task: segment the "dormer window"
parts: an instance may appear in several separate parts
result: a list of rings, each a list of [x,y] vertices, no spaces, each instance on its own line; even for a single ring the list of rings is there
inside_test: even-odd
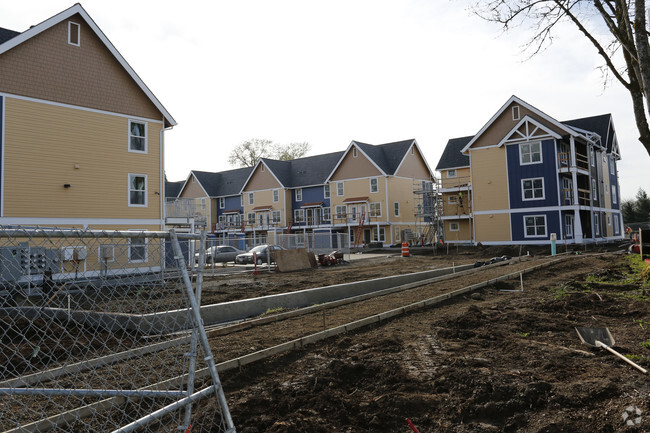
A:
[[[76,46],[80,46],[80,25],[77,23],[71,21],[69,22],[68,23],[68,44]]]
[[[358,154],[357,148],[355,146],[352,150],[352,154],[354,158],[357,158]]]

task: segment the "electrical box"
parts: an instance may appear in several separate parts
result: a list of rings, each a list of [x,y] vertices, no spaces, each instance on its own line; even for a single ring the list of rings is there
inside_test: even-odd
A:
[[[61,256],[63,261],[72,261],[74,258],[74,247],[62,247],[61,250]]]
[[[87,256],[87,251],[85,246],[81,247],[75,247],[74,250],[74,259],[78,261],[81,261],[86,260]]]

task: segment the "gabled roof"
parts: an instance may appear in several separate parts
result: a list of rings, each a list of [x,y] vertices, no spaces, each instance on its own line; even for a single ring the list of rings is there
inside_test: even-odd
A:
[[[578,128],[582,130],[593,132],[599,135],[601,139],[601,145],[606,149],[608,153],[614,153],[618,154],[618,152],[612,118],[612,114],[605,114],[565,121],[561,122],[573,128]]]
[[[551,117],[545,113],[524,101],[513,94],[506,102],[490,119],[479,131],[465,146],[461,152],[466,153],[469,149],[480,137],[501,115],[510,105],[514,102],[524,107],[546,121],[570,135],[575,136],[579,135],[576,131]]]
[[[0,55],[12,49],[26,41],[74,15],[79,14],[86,22],[115,58],[155,106],[163,115],[165,122],[165,126],[174,126],[177,124],[174,119],[161,103],[144,83],[106,36],[79,3],[71,7],[21,33],[19,33],[4,29],[0,33]]]
[[[298,158],[293,160],[283,161],[266,158],[262,158],[251,172],[249,178],[252,177],[253,173],[262,164],[266,166],[281,185],[285,188],[297,188],[320,185],[324,184],[333,168],[341,158],[344,152],[334,152],[334,153]],[[248,179],[242,186],[242,190],[248,182]]]
[[[244,184],[252,171],[252,167],[245,167],[243,168],[235,169],[216,173],[212,172],[196,171],[192,171],[190,175],[194,176],[209,197],[223,197],[239,195]]]
[[[465,167],[469,167],[470,163],[469,156],[462,153],[462,150],[473,137],[474,136],[467,136],[465,137],[454,138],[449,140],[437,165],[436,170]]]
[[[353,140],[348,147],[342,154],[340,158],[325,180],[328,181],[334,174],[349,152],[354,148],[358,149],[361,153],[365,155],[372,164],[384,175],[394,175],[403,161],[409,150],[413,145],[417,147],[417,143],[415,139],[406,140],[378,145],[373,145]]]

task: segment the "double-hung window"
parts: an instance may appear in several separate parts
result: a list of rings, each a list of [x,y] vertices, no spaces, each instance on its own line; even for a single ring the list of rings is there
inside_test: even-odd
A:
[[[531,200],[544,199],[544,183],[543,178],[533,178],[529,179],[522,179],[522,200]]]
[[[272,222],[275,224],[279,224],[281,219],[281,211],[279,210],[274,210],[272,213]]]
[[[129,120],[129,152],[147,153],[147,130],[146,123],[137,121]]]
[[[525,233],[525,237],[546,237],[546,215],[534,215],[532,216],[525,216],[524,219]]]
[[[302,190],[301,188],[297,188],[295,191],[295,200],[298,201],[302,201]]]
[[[323,217],[323,221],[331,221],[331,208],[329,207],[323,207],[322,209]]]
[[[220,209],[224,209],[225,207],[225,197],[220,197],[219,200],[219,207]]]
[[[523,143],[519,145],[520,155],[520,163],[521,165],[541,163],[542,161],[541,142],[533,142],[531,143]]]
[[[337,220],[338,219],[345,219],[346,217],[346,211],[347,213],[346,205],[337,205],[335,208],[335,212]]]
[[[249,205],[253,205],[254,203],[254,194],[255,193],[252,192],[248,193],[248,199]]]
[[[399,202],[394,202],[394,216],[398,217],[400,215],[400,211]]]
[[[279,200],[279,190],[275,189],[274,189],[272,193],[273,195],[273,202],[278,202]]]
[[[294,210],[294,222],[299,223],[304,221],[304,209],[298,209]]]
[[[128,205],[138,207],[147,207],[147,176],[140,174],[128,174]]]
[[[147,262],[147,239],[143,236],[141,237],[133,237],[129,238],[128,256],[131,263],[136,262]]]
[[[380,202],[376,202],[374,203],[369,203],[369,216],[372,217],[381,217],[381,204]]]
[[[378,191],[378,178],[370,178],[370,192],[373,193],[377,193]]]
[[[344,196],[344,183],[342,182],[337,182],[337,196]]]
[[[330,198],[330,186],[329,184],[325,184],[324,187],[324,198]]]

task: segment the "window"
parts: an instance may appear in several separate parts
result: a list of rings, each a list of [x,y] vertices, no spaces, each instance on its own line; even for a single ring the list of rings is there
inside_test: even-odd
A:
[[[303,221],[304,219],[304,209],[297,209],[295,210],[294,211],[294,222],[298,223]]]
[[[219,200],[219,208],[224,209],[225,207],[225,199],[224,197],[220,197]]]
[[[70,21],[68,23],[68,44],[76,46],[80,46],[80,25],[77,23]]]
[[[450,195],[448,198],[448,203],[450,204],[454,204],[454,205],[458,203],[458,196],[456,195]]]
[[[128,182],[129,188],[128,192],[129,196],[129,206],[147,207],[147,176],[138,174],[128,174]]]
[[[254,193],[250,192],[249,194],[248,192],[248,199],[249,205],[253,205],[254,203]]]
[[[380,242],[385,242],[385,228],[381,227],[381,228],[373,230],[373,241],[375,242],[379,241]]]
[[[616,215],[613,216],[614,228],[614,234],[616,235],[620,234],[620,229],[618,216]]]
[[[142,237],[133,237],[129,239],[129,245],[128,252],[129,262],[147,262],[147,247],[146,238]]]
[[[607,215],[607,225],[610,226],[611,226],[611,217],[608,213]]]
[[[596,179],[592,178],[592,201],[596,202],[598,201],[597,192],[597,186]]]
[[[459,223],[457,222],[450,222],[449,225],[449,230],[452,231],[459,231]]]
[[[574,219],[572,215],[565,215],[565,234],[567,238],[572,238],[573,236],[573,227]]]
[[[243,207],[244,205],[244,197],[243,193],[240,197],[240,206]]]
[[[249,225],[254,225],[255,223],[255,213],[252,212],[247,214],[247,220]]]
[[[331,221],[331,208],[329,207],[324,207],[322,208],[323,216],[323,220],[326,221]]]
[[[224,215],[220,215],[218,220],[219,222],[219,224],[225,224],[226,220],[226,216]]]
[[[344,196],[344,183],[342,182],[338,182],[337,185],[337,196]]]
[[[512,107],[512,117],[513,121],[519,120],[520,118],[520,110],[518,105],[516,105]]]
[[[356,147],[353,147],[352,152],[354,158],[357,158],[358,154],[358,151]]]
[[[525,237],[546,237],[546,215],[536,215],[534,216],[524,216],[525,233]]]
[[[204,211],[206,210],[206,198],[201,198],[201,202],[200,200],[201,206],[201,210]]]
[[[146,135],[147,133],[146,123],[142,122],[133,121],[129,120],[129,151],[132,152],[147,153],[147,139]]]
[[[281,220],[281,211],[279,210],[274,210],[272,213],[272,222],[275,224],[279,224]]]
[[[394,202],[394,216],[398,217],[400,214],[400,203],[398,202]]]
[[[395,226],[394,229],[394,238],[395,242],[399,242],[401,238],[401,229],[399,226]]]
[[[456,169],[451,169],[447,171],[447,178],[455,178],[457,177],[457,173]]]
[[[372,217],[381,217],[381,205],[380,201],[375,203],[369,203],[369,216]]]
[[[378,179],[376,178],[371,178],[370,181],[370,192],[373,193],[377,193],[378,191]]]
[[[523,143],[519,145],[520,155],[520,164],[522,165],[540,163],[542,162],[541,143],[539,142],[535,142],[531,143]]]
[[[531,179],[522,179],[522,200],[529,200],[544,199],[544,185],[543,178],[535,178]]]
[[[592,148],[590,148],[590,161],[592,166],[595,166],[595,156],[594,149]]]
[[[273,202],[278,202],[279,200],[279,190],[275,189],[273,191]]]
[[[611,155],[609,158],[609,163],[610,173],[611,175],[615,175],[615,161],[613,157]]]
[[[298,201],[302,201],[302,190],[303,189],[299,188],[295,190],[295,200]]]
[[[337,205],[335,208],[335,214],[337,219],[345,219],[347,210],[345,205]]]
[[[595,235],[599,236],[600,234],[600,215],[598,214],[594,214],[594,223]]]
[[[324,185],[324,198],[330,198],[330,186],[331,185],[328,184]]]
[[[611,192],[612,202],[613,204],[617,204],[617,190],[616,185],[612,184],[611,187]]]

